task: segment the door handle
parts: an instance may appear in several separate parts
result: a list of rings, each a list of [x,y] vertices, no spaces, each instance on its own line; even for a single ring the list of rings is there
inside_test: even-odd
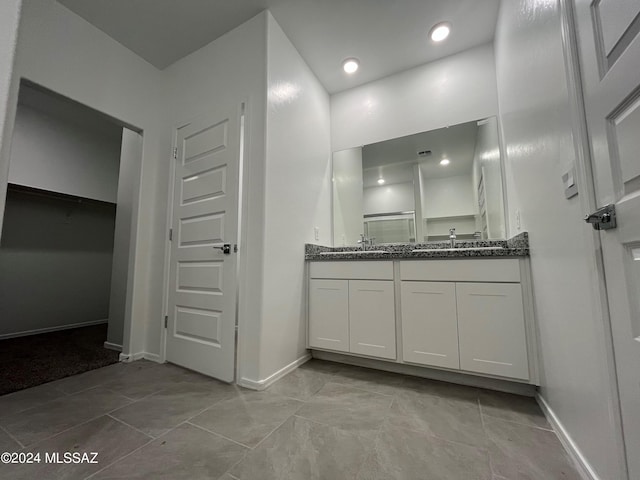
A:
[[[228,255],[231,253],[231,246],[232,245],[224,243],[226,244],[217,244],[212,246],[214,247],[212,248],[221,250],[223,254]]]
[[[609,204],[584,217],[585,222],[592,224],[595,230],[604,230],[616,228],[617,225],[616,216],[615,204]]]

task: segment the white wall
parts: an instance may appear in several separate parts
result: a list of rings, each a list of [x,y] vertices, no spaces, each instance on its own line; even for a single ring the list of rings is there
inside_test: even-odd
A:
[[[319,227],[319,244],[331,244],[330,196],[331,192],[330,169],[330,105],[329,96],[272,16],[267,13],[267,152],[266,161],[263,295],[260,378],[264,379],[306,354],[306,321],[304,291],[304,242],[315,242],[313,227]]]
[[[13,134],[9,175],[9,182],[30,187],[113,203],[117,202],[118,178],[122,129],[113,124],[105,127],[104,122],[89,122],[82,119],[72,120],[63,116],[45,112],[19,103],[16,116]]]
[[[19,84],[14,74],[14,62],[17,43],[19,20],[22,0],[6,0],[0,3],[0,233],[2,229],[7,184],[6,179],[8,175],[11,137],[13,129]]]
[[[111,270],[115,216],[115,205],[88,201],[79,203],[63,199],[12,191],[7,196],[0,253],[0,338],[58,329],[73,325],[103,322],[108,318]]]
[[[161,80],[159,71],[114,40],[53,0],[30,0],[23,5],[13,82],[22,77],[143,130],[144,137],[141,184],[135,195],[140,204],[134,208],[133,216],[137,219],[133,245],[136,254],[135,273],[133,277],[132,328],[124,333],[125,352],[158,351],[158,342],[148,343],[145,337],[148,325],[159,323],[162,311],[162,279],[166,218],[162,197],[166,195],[166,183],[156,175],[158,166],[169,155],[170,139],[162,129],[165,103],[161,94]],[[9,109],[15,108],[18,90],[14,88],[9,101]],[[7,181],[6,171],[0,170],[0,187]],[[3,143],[9,139],[5,131]]]
[[[127,282],[130,268],[131,256],[131,239],[132,231],[135,227],[132,223],[133,206],[137,165],[142,155],[142,138],[139,134],[124,127],[122,131],[122,136],[116,210],[111,277],[107,341],[114,346],[122,346],[126,313],[127,294],[130,290],[131,285]]]
[[[260,380],[262,301],[264,236],[265,182],[266,56],[266,14],[264,12],[211,43],[173,64],[164,71],[166,78],[164,97],[168,99],[169,105],[164,131],[166,137],[171,138],[176,126],[209,113],[215,108],[218,96],[236,101],[239,106],[243,101],[247,103],[246,117],[245,188],[243,192],[242,233],[240,243],[239,326],[238,360],[240,369],[239,376],[255,380]],[[151,345],[160,345],[163,325],[159,314],[148,334]],[[168,190],[171,161],[162,163],[161,175],[164,192]],[[168,205],[165,198],[158,207],[164,210],[165,218]],[[163,234],[162,241],[167,241]]]
[[[478,47],[331,96],[331,133],[332,151],[363,145],[487,117],[497,114],[496,77],[492,44]]]
[[[563,56],[559,2],[543,2],[532,0],[504,0],[501,5],[495,42],[500,113],[506,157],[507,192],[511,230],[510,234],[516,234],[515,211],[520,210],[523,231],[529,231],[536,316],[539,326],[543,373],[541,394],[587,460],[603,480],[623,478],[617,467],[616,440],[609,406],[609,382],[606,371],[607,360],[604,351],[603,319],[598,316],[600,309],[591,289],[595,263],[590,245],[590,227],[584,223],[580,195],[569,200],[565,199],[561,176],[576,157],[572,128],[571,107]]]
[[[436,217],[446,217],[464,215],[473,215],[477,213],[477,208],[475,202],[474,193],[471,175],[460,175],[451,177],[437,178],[423,178],[422,185],[423,214],[425,218]]]
[[[405,212],[404,211],[415,211],[415,205],[414,186],[413,182],[406,182],[404,183],[393,184],[364,188],[363,195],[364,205],[363,210],[365,215],[371,214]]]
[[[361,146],[334,152],[332,157],[333,209],[333,245],[338,246],[355,245],[364,231],[363,218],[363,181],[362,150]]]

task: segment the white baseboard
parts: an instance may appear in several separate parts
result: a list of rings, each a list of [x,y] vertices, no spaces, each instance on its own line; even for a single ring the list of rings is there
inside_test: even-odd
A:
[[[237,384],[243,387],[254,390],[263,390],[265,389],[287,374],[294,370],[311,359],[311,355],[307,353],[266,378],[258,381],[250,379],[244,377],[238,380]]]
[[[158,363],[162,363],[158,354],[154,354],[146,352],[139,352],[134,354],[127,354],[121,353],[118,359],[122,362],[128,363],[139,360],[144,359]]]
[[[572,459],[579,473],[584,480],[601,480],[582,453],[553,411],[541,395],[537,394],[535,397],[543,412],[556,433],[561,443]]]
[[[160,355],[158,354],[154,354],[146,352],[145,351],[143,355],[142,359],[143,358],[150,361],[158,363],[162,363],[160,359]]]
[[[14,338],[38,334],[64,330],[83,327],[91,326],[95,325],[108,323],[108,319],[102,319],[93,321],[70,324],[58,326],[30,330],[19,332],[3,334],[0,334],[0,339],[5,339]]]
[[[122,345],[117,344],[106,341],[105,341],[103,345],[106,349],[122,352],[123,348]]]

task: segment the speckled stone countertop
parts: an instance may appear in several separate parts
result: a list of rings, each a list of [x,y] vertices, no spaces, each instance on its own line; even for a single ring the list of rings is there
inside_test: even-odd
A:
[[[369,246],[366,251],[358,250],[358,247],[330,247],[311,244],[305,244],[305,260],[316,261],[367,260],[420,259],[459,258],[485,258],[508,257],[520,257],[529,255],[529,248],[528,233],[524,232],[507,240],[457,241],[454,249],[450,248],[449,242],[436,242],[412,244],[385,244]],[[346,252],[329,254],[326,252]]]

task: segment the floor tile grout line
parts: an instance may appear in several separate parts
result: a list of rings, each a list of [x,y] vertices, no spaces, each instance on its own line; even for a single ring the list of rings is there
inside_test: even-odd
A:
[[[364,438],[373,438],[369,436],[359,432],[360,431],[344,429],[339,426],[333,425],[310,418],[301,415],[296,413],[291,416],[293,417],[319,425],[326,427],[333,428],[346,432],[350,433],[356,436]],[[376,430],[376,436],[377,434],[377,428]]]
[[[53,388],[58,391],[62,394],[61,396],[29,407],[12,413],[3,418],[8,418],[12,416],[20,414],[32,409],[40,407],[59,400],[63,399],[72,395],[62,391],[56,387]],[[12,393],[17,393],[22,392],[30,389],[26,389],[16,392]],[[39,386],[31,387],[32,388],[36,388]],[[7,394],[10,395],[12,394]]]
[[[227,475],[233,479],[238,480],[236,476],[230,473],[231,469],[232,470],[241,463],[245,460],[250,451],[249,452],[245,452],[245,453],[241,459],[236,462],[231,466],[219,477],[217,478],[221,478]]]
[[[155,439],[156,437],[139,429],[116,417],[110,413],[106,415],[106,416],[134,430],[152,439]]]
[[[93,477],[114,465],[119,462],[132,455],[157,440],[157,439],[150,438],[147,442],[141,445],[130,452],[114,460],[110,463],[96,471],[84,478],[84,480],[87,480]]]
[[[486,431],[484,417],[482,406],[482,404],[479,397],[477,400],[477,401],[480,414],[480,417],[483,430],[485,433],[486,435]]]
[[[4,427],[1,424],[0,426],[0,430],[1,430],[5,433],[13,440],[19,444],[21,450],[22,449],[26,448],[26,447],[23,443],[9,431]]]
[[[296,413],[291,416],[293,417],[313,423],[327,427],[334,428],[341,428],[330,424],[306,417],[301,415],[297,413]]]
[[[441,436],[426,430],[421,430],[403,426],[396,426],[395,428],[406,431],[423,435],[450,444],[470,448],[472,448],[486,452],[488,455],[488,447],[464,442],[457,440],[455,440]]]
[[[549,432],[556,433],[552,428],[546,428],[534,425],[516,421],[502,418],[488,414],[484,413],[483,415],[485,415],[489,421],[498,421],[510,423],[522,426],[536,429]]]
[[[39,440],[30,445],[26,445],[22,448],[30,448],[50,439],[67,432],[75,428],[82,426],[100,418],[103,416],[110,416],[110,414],[132,403],[118,407],[102,413],[91,418],[83,422],[81,422],[42,439]]]
[[[25,446],[25,448],[31,448],[35,447],[39,444],[49,440],[57,436],[79,427],[83,426],[104,416],[108,416],[110,412],[106,412],[100,414],[85,421],[74,425],[42,439],[38,440],[31,444]]]
[[[252,451],[254,447],[251,447],[238,441],[232,439],[224,435],[202,426],[195,423],[193,423],[189,420],[188,420],[181,423],[180,425],[190,425],[206,432],[214,435],[231,442],[237,445],[245,448]]]
[[[487,456],[488,456],[490,472],[492,476],[492,480],[496,474],[494,468],[494,462],[490,450],[491,445],[493,442],[489,437],[487,432],[481,400],[478,396],[477,403],[478,401],[478,406],[480,413],[480,417],[483,431],[489,442]]]
[[[159,440],[167,435],[186,422],[182,422],[163,433],[155,438],[151,438],[145,443],[127,454],[112,462],[103,468],[97,471],[86,477],[84,480],[87,480],[108,468],[117,463],[132,455],[138,451],[149,445],[154,442]]]
[[[220,403],[224,401],[232,399],[234,397],[231,397],[227,398],[222,398],[209,405],[205,408],[199,411],[195,414],[189,417],[181,423],[190,422],[197,417],[201,415],[208,410],[216,406]]]
[[[297,411],[299,411],[302,406],[302,404],[298,409],[282,421],[278,426],[273,429],[254,446],[253,449],[254,450],[258,449],[273,433],[281,427],[291,418],[295,416],[296,416]]]
[[[374,391],[360,387],[345,383],[335,382],[331,381],[327,381],[325,385],[329,383],[333,383],[332,384],[355,389],[366,392],[372,394],[379,395],[387,397],[392,397],[396,394],[386,394]],[[315,396],[318,392],[311,397],[311,398],[315,397]],[[319,391],[322,390],[323,386]]]

